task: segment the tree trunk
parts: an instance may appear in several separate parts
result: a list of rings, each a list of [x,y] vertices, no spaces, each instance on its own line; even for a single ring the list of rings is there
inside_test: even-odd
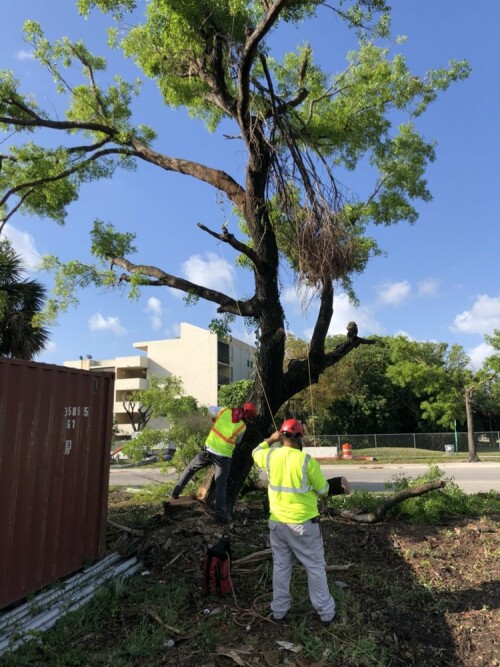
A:
[[[474,390],[474,387],[465,387],[465,398],[466,416],[467,426],[469,462],[478,462],[479,460],[476,449],[476,441],[474,431],[474,420],[471,401]]]
[[[288,399],[312,383],[316,383],[324,369],[337,363],[354,349],[363,344],[371,344],[375,341],[354,336],[349,337],[328,354],[315,353],[313,359],[305,360],[293,360],[285,373],[283,367],[285,332],[279,325],[273,335],[261,335],[258,359],[257,377],[251,395],[247,398],[257,406],[257,417],[247,429],[242,440],[235,446],[227,488],[226,503],[230,513],[253,465],[252,451],[260,442],[281,425],[275,421],[275,415]],[[207,494],[205,482],[203,492],[205,500],[209,505],[213,503],[215,495],[215,485],[213,480]],[[269,314],[267,324],[272,323],[276,325],[275,314]],[[263,315],[262,320],[267,320]]]

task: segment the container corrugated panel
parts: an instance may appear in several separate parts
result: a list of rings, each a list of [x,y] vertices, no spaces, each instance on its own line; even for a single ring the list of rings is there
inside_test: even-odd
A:
[[[112,434],[113,374],[97,373],[38,363],[0,358],[0,609],[81,568],[85,562],[97,560],[104,555],[106,527],[110,448]]]

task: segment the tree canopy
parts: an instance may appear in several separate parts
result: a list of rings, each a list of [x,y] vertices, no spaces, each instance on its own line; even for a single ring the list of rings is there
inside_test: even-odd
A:
[[[76,260],[63,264],[55,257],[46,259],[45,266],[56,271],[56,290],[49,307],[53,311],[75,301],[75,288],[90,284],[129,285],[132,294],[146,287],[169,287],[185,292],[189,300],[203,299],[216,304],[220,318],[213,328],[223,335],[235,317],[244,317],[256,331],[259,350],[252,398],[258,406],[259,417],[238,450],[243,478],[251,465],[250,448],[268,428],[276,409],[365,341],[352,326],[347,337],[332,350],[326,350],[325,342],[333,314],[334,285],[341,285],[354,297],[353,278],[379,250],[368,228],[418,219],[415,202],[432,198],[425,177],[426,166],[435,159],[434,146],[418,132],[415,121],[442,90],[469,74],[466,62],[456,62],[420,75],[411,71],[390,40],[390,11],[384,0],[322,2],[318,0],[152,0],[145,5],[145,15],[139,21],[134,0],[79,0],[78,9],[86,16],[96,9],[109,14],[117,26],[109,32],[110,45],[132,58],[143,75],[156,83],[166,108],[185,108],[192,117],[200,119],[223,141],[235,141],[245,157],[243,175],[162,151],[163,136],[133,117],[130,103],[139,90],[137,83],[107,76],[105,58],[91,53],[84,43],[65,38],[50,44],[37,22],[26,21],[25,36],[40,64],[50,72],[68,107],[62,120],[26,93],[10,71],[0,73],[0,125],[16,139],[1,157],[0,188],[0,227],[19,212],[63,222],[83,183],[112,177],[117,168],[134,168],[145,162],[165,172],[185,175],[195,183],[208,184],[230,204],[239,226],[239,235],[198,225],[210,238],[232,249],[236,260],[254,274],[254,293],[239,298],[183,279],[162,267],[130,259],[140,246],[135,230],[119,234],[111,223],[96,218],[90,240],[95,266]],[[314,56],[314,44],[292,44],[283,56],[273,49],[273,38],[281,28],[318,15],[331,23],[332,31],[351,30],[359,45],[346,56],[345,67],[339,72],[323,71]],[[290,359],[284,369],[286,322],[281,296],[280,274],[291,270],[297,283],[317,298],[318,312],[306,358]],[[369,165],[373,178],[371,191],[357,197],[344,183],[360,165]]]

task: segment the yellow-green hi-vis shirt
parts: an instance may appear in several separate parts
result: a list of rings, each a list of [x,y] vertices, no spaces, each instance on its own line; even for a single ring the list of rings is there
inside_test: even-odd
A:
[[[318,515],[317,496],[325,496],[328,492],[328,484],[317,461],[308,454],[290,447],[270,447],[265,441],[253,450],[253,459],[257,466],[266,471],[268,476],[268,491],[270,507],[270,519],[281,523],[302,523]]]
[[[232,457],[235,444],[241,437],[246,429],[245,423],[241,420],[235,423],[231,421],[232,411],[230,408],[222,408],[217,415],[216,419],[205,443],[208,448],[215,453],[227,457]]]

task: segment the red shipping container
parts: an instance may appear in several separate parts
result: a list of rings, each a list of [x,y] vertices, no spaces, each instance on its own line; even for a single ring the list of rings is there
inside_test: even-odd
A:
[[[46,585],[77,571],[88,561],[94,561],[104,556],[112,422],[114,375],[109,373],[98,373],[18,360],[0,358],[0,609],[37,591]]]

